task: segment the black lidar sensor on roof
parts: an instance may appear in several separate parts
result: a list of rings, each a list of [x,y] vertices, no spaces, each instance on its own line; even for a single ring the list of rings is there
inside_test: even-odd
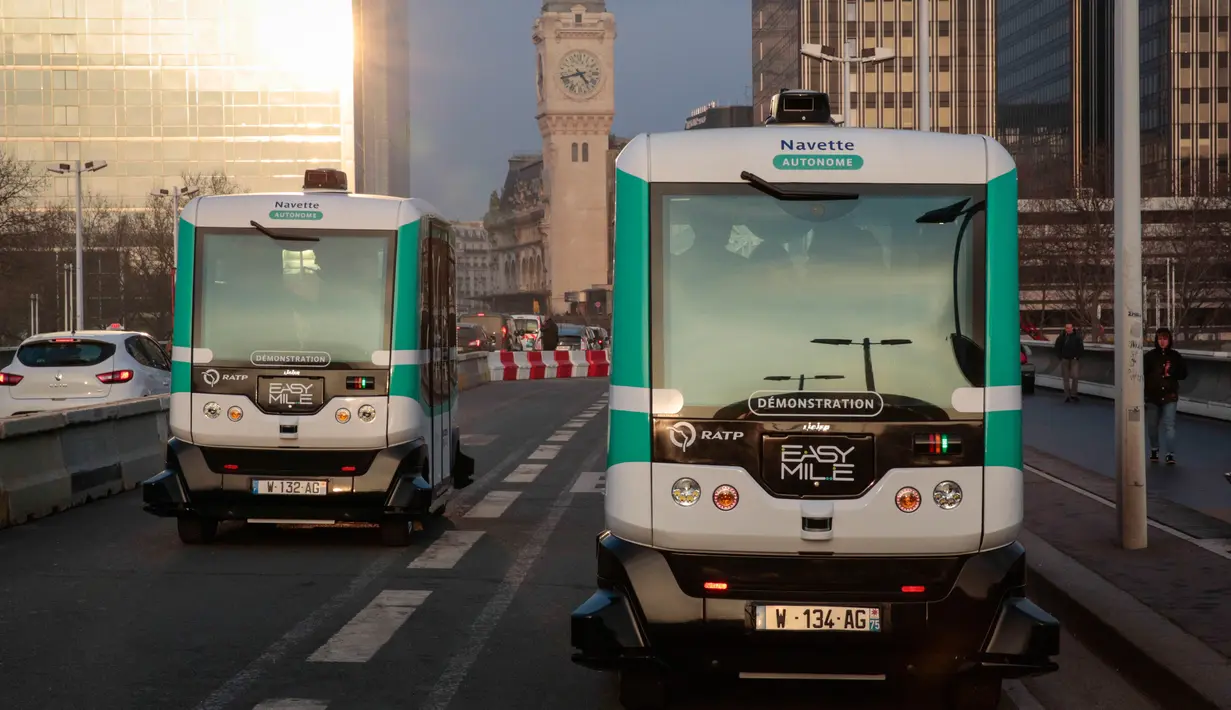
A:
[[[313,169],[305,171],[303,190],[331,190],[344,192],[348,190],[348,182],[346,172],[329,168]]]
[[[784,89],[771,100],[771,116],[765,123],[770,124],[812,124],[827,125],[832,123],[832,117],[828,95],[823,92],[799,89],[793,90]]]

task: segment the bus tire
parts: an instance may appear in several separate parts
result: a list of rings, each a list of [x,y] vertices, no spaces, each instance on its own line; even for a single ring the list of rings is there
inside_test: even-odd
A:
[[[626,710],[663,710],[669,707],[668,683],[661,672],[641,670],[622,670],[619,674],[619,698],[621,706]]]
[[[216,537],[219,524],[218,520],[193,516],[179,516],[177,520],[177,532],[182,543],[188,545],[207,544],[213,541]]]
[[[406,517],[395,516],[380,520],[380,532],[383,545],[391,547],[405,547],[411,544],[412,533],[410,527],[410,522]]]

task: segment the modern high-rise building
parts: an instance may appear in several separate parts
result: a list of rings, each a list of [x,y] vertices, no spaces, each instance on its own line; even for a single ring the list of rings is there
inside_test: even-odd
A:
[[[332,166],[350,174],[352,187],[378,193],[409,194],[409,60],[407,0],[296,0],[293,12],[272,0],[216,0],[207,3],[125,2],[118,0],[42,0],[6,3],[0,27],[3,38],[3,111],[0,115],[0,147],[22,159],[41,163],[106,160],[106,169],[86,177],[88,191],[127,205],[142,204],[151,190],[179,184],[181,173],[222,171],[251,191],[298,190],[305,169]],[[46,197],[62,199],[73,194],[73,179],[54,177]]]
[[[918,4],[912,0],[753,0],[753,59],[758,121],[768,115],[768,98],[783,87],[827,91],[836,114],[844,111],[842,71],[848,72],[850,114],[846,125],[893,128],[915,128],[918,124],[917,44]],[[931,129],[942,132],[994,134],[996,118],[996,42],[995,3],[991,0],[930,0]],[[873,64],[848,63],[844,65],[798,56],[802,44],[817,44],[831,48],[833,54],[853,58],[878,47],[893,51],[893,59]],[[767,59],[760,58],[759,39],[764,43]],[[795,73],[787,69],[788,57],[796,64]],[[796,8],[793,16],[787,4]]]
[[[1042,160],[1063,165],[1072,185],[1110,195],[1114,167],[1109,162],[1114,153],[1114,4],[1096,0],[1001,0],[998,12],[999,52],[998,138],[1022,161]],[[1228,164],[1231,117],[1229,52],[1231,5],[1215,0],[1200,0],[1178,3],[1167,0],[1140,0],[1141,123],[1143,193],[1148,197],[1191,195],[1230,178]]]

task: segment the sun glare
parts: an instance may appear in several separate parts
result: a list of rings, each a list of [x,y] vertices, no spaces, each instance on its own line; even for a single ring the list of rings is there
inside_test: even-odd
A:
[[[253,47],[262,64],[279,71],[304,88],[321,86],[340,87],[353,76],[354,36],[351,0],[296,0],[292,3],[255,3],[255,21],[251,27]]]

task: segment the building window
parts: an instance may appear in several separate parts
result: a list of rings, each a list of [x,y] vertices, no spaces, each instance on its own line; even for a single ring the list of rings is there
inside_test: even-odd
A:
[[[574,15],[574,20],[576,24],[581,24],[583,21],[583,15],[579,13]]]
[[[70,71],[62,70],[56,70],[52,72],[53,84],[53,89],[58,90],[76,90],[78,87],[78,72],[74,70]]]
[[[579,147],[578,143],[574,142],[571,146],[571,158],[572,162],[578,162],[578,155]]]
[[[53,120],[55,125],[79,125],[79,107],[75,106],[55,106],[53,109]]]
[[[589,162],[589,148],[588,143],[582,143],[582,162]]]

